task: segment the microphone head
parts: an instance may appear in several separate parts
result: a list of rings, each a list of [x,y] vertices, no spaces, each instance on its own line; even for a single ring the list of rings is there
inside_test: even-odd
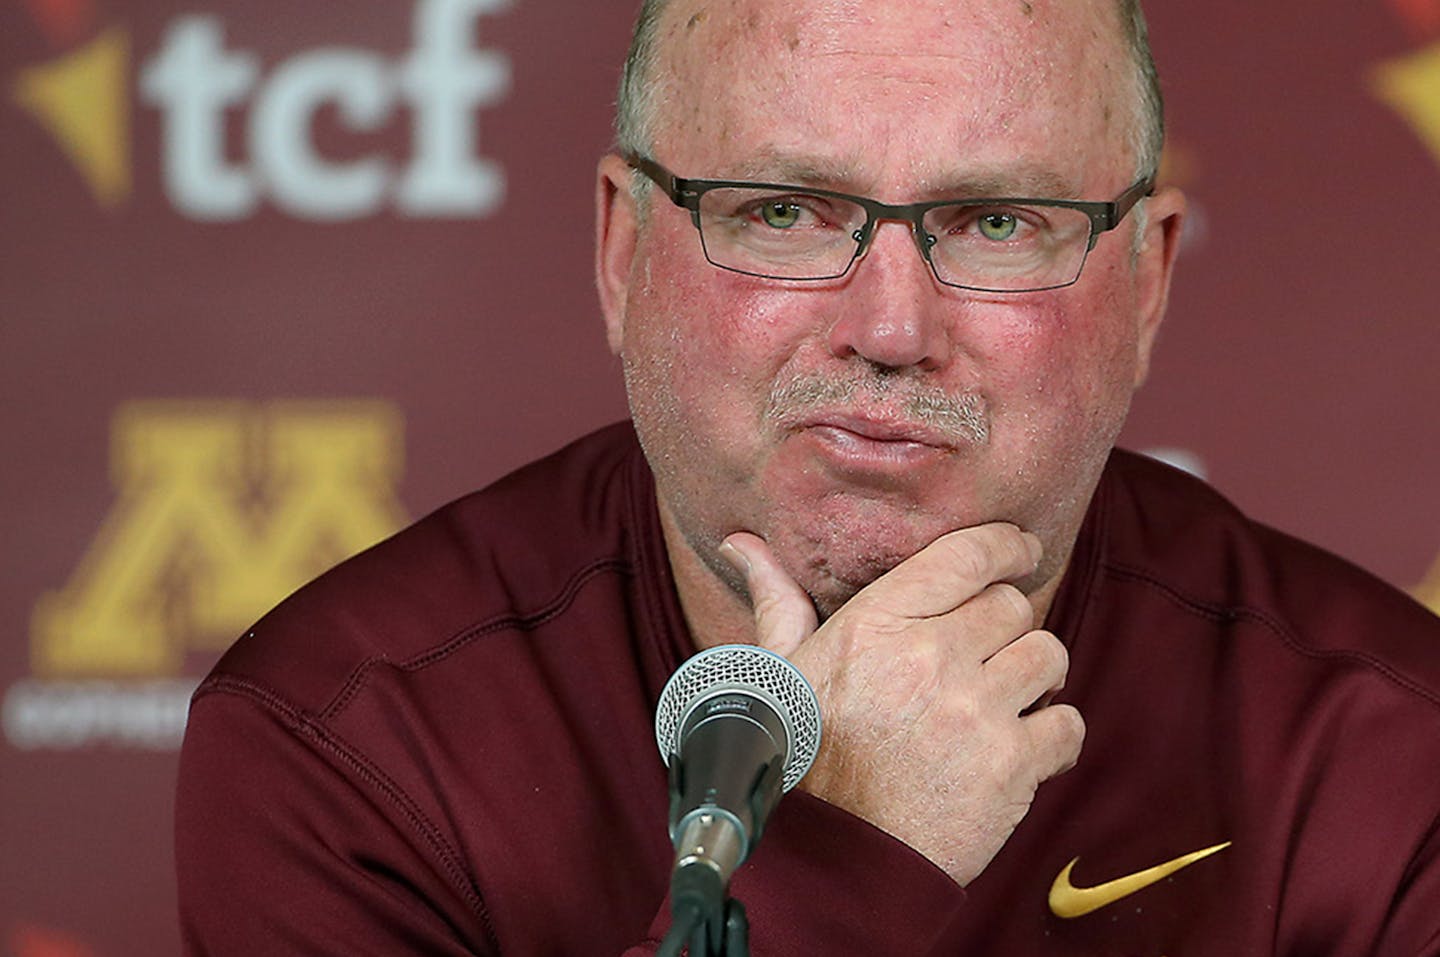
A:
[[[800,671],[785,658],[757,646],[732,644],[711,647],[688,659],[667,681],[656,710],[656,742],[666,765],[681,746],[680,736],[688,714],[696,705],[720,692],[738,692],[751,694],[768,704],[781,718],[786,732],[786,753],[782,786],[787,792],[808,772],[819,749],[821,730],[820,710],[815,693]]]

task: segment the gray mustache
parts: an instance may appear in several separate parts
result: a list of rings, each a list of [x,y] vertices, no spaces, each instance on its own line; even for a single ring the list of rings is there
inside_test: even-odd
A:
[[[983,445],[988,442],[990,427],[987,403],[979,393],[969,392],[952,395],[932,386],[923,385],[910,378],[886,376],[870,372],[862,375],[838,378],[832,375],[813,374],[796,377],[774,386],[768,399],[766,413],[768,420],[784,424],[802,418],[809,413],[851,404],[859,400],[893,409],[906,419],[942,433],[957,444]]]

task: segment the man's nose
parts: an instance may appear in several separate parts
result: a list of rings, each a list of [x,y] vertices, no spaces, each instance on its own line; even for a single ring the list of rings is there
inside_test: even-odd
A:
[[[854,265],[843,289],[838,291],[835,321],[829,332],[828,343],[831,353],[840,358],[860,357],[886,368],[917,367],[928,372],[948,362],[951,342],[946,322],[946,299],[927,262],[922,258],[908,222],[878,222],[869,246]]]

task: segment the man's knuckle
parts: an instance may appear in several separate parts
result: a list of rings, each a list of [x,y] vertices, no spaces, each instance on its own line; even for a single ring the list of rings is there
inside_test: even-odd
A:
[[[1056,729],[1056,736],[1064,753],[1071,754],[1078,753],[1086,734],[1086,725],[1083,717],[1077,709],[1067,704],[1056,704],[1047,709],[1052,711]]]
[[[1006,611],[1008,621],[1028,628],[1034,617],[1034,610],[1029,600],[1020,589],[1010,583],[998,583],[989,587],[997,598],[1003,601]]]
[[[1068,671],[1069,663],[1069,653],[1061,641],[1049,632],[1039,631],[1033,633],[1035,637],[1036,653],[1040,663],[1040,673],[1062,679]]]
[[[979,536],[956,535],[947,539],[946,546],[949,562],[955,574],[968,581],[977,582],[989,581],[992,564],[989,550]]]

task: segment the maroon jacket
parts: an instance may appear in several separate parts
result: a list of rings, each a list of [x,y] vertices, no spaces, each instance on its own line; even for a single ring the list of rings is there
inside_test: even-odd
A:
[[[653,710],[665,679],[693,650],[677,601],[657,518],[652,479],[628,426],[613,426],[452,505],[302,588],[235,645],[197,692],[182,756],[177,819],[181,917],[189,955],[608,955],[651,953],[667,926],[666,778],[653,738]],[[1072,651],[1066,699],[1085,715],[1089,734],[1078,767],[1041,787],[1031,812],[984,874],[963,891],[911,849],[838,809],[798,792],[786,797],[731,889],[748,907],[756,956],[788,954],[1183,955],[1440,955],[1440,620],[1382,583],[1328,555],[1249,521],[1196,479],[1118,451],[1106,471],[1048,624]],[[1080,917],[1054,917],[1046,897],[1060,869],[1078,856],[1070,881],[1089,888],[1228,840],[1225,849]]]

